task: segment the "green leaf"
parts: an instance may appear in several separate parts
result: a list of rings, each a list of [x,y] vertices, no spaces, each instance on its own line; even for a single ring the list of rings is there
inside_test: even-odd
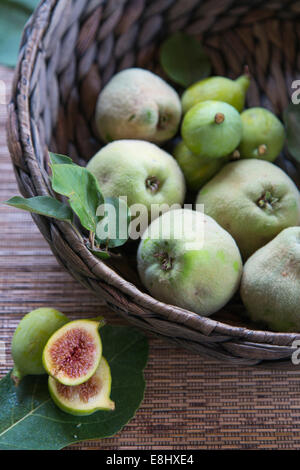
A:
[[[103,353],[111,367],[112,379],[111,399],[115,401],[116,406],[115,411],[99,411],[89,416],[82,416],[78,417],[69,415],[60,410],[52,401],[49,395],[47,385],[47,376],[31,376],[24,378],[17,389],[12,383],[9,374],[0,381],[0,407],[1,411],[0,430],[0,449],[37,450],[55,450],[60,449],[72,443],[88,439],[99,439],[114,435],[134,416],[143,399],[145,386],[143,370],[147,363],[148,347],[146,337],[140,332],[130,327],[105,325],[100,331],[103,344]]]
[[[72,159],[64,155],[49,152],[49,154],[51,162],[51,166],[54,164],[68,164],[75,165],[75,164]]]
[[[54,198],[47,196],[40,196],[29,198],[24,198],[16,196],[3,203],[20,209],[54,218],[61,220],[72,222],[73,216],[72,211],[70,207]]]
[[[96,178],[87,169],[77,165],[65,164],[54,164],[51,166],[52,172],[52,188],[58,193],[67,196],[71,207],[78,216],[82,225],[88,230],[95,233],[97,224],[101,218],[96,215],[97,208],[103,203],[104,199],[102,195]]]
[[[95,256],[100,259],[109,259],[111,257],[110,253],[106,250],[99,249],[95,247],[95,248],[92,249],[89,245],[88,248],[90,252]]]
[[[1,11],[0,20],[0,63],[10,66],[14,66],[16,64],[17,60],[20,42],[23,29],[29,17],[39,2],[38,0],[0,0],[0,7]]]
[[[288,150],[293,157],[300,163],[300,105],[295,104],[291,104],[284,110],[283,117],[286,128],[287,138],[287,144]]]
[[[205,53],[200,42],[193,37],[181,32],[177,32],[168,38],[162,45],[160,53],[160,62],[165,72],[174,82],[186,87],[187,87],[200,80],[209,76],[211,72],[211,64],[209,59]]]
[[[110,248],[121,246],[128,240],[128,230],[131,218],[129,209],[125,201],[121,198],[111,197],[107,197],[105,200],[105,205],[103,208],[102,219],[97,225],[96,236],[96,240],[100,245],[104,244]],[[98,208],[98,214],[100,209]]]

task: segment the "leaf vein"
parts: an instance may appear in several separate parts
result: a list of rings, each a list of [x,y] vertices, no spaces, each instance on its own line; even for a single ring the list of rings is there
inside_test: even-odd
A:
[[[0,437],[2,437],[4,435],[17,425],[33,414],[35,411],[43,406],[48,402],[52,400],[49,398],[50,399],[46,400],[38,406],[33,410],[33,409],[27,414],[20,419],[18,420],[9,427],[5,429],[1,434],[0,432]]]

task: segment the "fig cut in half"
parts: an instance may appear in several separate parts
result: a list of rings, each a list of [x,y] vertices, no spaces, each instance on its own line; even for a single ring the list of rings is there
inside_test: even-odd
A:
[[[85,383],[75,386],[68,386],[62,384],[50,376],[48,380],[48,385],[51,397],[57,406],[64,411],[73,415],[88,415],[100,410],[115,410],[115,403],[110,399],[111,383],[111,375],[110,368],[103,356],[99,365],[93,376]]]
[[[102,353],[102,345],[100,336],[98,330],[101,322],[90,320],[75,320],[67,324],[58,330],[51,336],[46,345],[43,352],[43,364],[48,374],[64,385],[73,386],[81,384],[87,381],[95,372],[101,359]]]

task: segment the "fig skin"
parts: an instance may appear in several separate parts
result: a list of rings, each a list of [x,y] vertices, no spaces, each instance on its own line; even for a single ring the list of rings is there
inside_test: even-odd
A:
[[[189,87],[185,91],[182,96],[182,104],[183,112],[185,113],[196,104],[203,101],[212,100],[222,101],[232,105],[239,113],[244,109],[246,94],[250,84],[250,77],[247,73],[235,80],[220,76],[210,77],[195,83]]]
[[[253,254],[248,260],[245,265],[241,285],[240,293],[249,315],[252,320],[261,322],[273,331],[290,332],[299,332],[300,328],[300,305],[299,301],[300,283],[300,227],[290,227],[279,233],[273,240]]]
[[[49,339],[43,351],[43,365],[48,374],[62,384],[70,386],[74,386],[79,385],[87,381],[95,372],[100,362],[102,355],[102,344],[99,332],[100,322],[92,320],[74,320],[57,330]],[[89,351],[86,351],[80,356],[79,350],[86,347],[90,348]],[[70,347],[71,351],[64,352],[64,348],[69,349]],[[53,360],[53,355],[58,357],[57,361]],[[83,337],[79,336],[79,331],[82,331]],[[83,344],[84,341],[88,341],[90,344]],[[88,360],[91,362],[87,364],[83,362]],[[62,360],[62,364],[55,364]],[[77,356],[77,365],[76,363],[75,353]],[[79,375],[78,369],[82,368]],[[77,374],[73,373],[74,368]],[[72,332],[76,336],[72,337]],[[73,361],[73,365],[69,363]]]
[[[12,341],[11,351],[14,362],[14,367],[11,376],[16,386],[25,375],[41,375],[47,373],[43,367],[42,356],[44,347],[51,335],[70,320],[62,313],[52,308],[40,308],[32,311],[25,315],[15,330]]]
[[[152,143],[139,140],[120,140],[111,143],[102,148],[88,163],[87,168],[94,175],[98,181],[102,192],[105,197],[114,197],[127,196],[127,203],[129,207],[135,204],[143,204],[147,208],[150,215],[152,204],[178,204],[182,205],[185,195],[185,181],[181,169],[175,160],[171,155]],[[147,182],[153,178],[158,181],[158,188],[153,190],[147,186]]]
[[[197,191],[215,175],[227,162],[229,158],[204,158],[194,154],[190,151],[183,141],[180,141],[176,146],[173,153],[174,157],[177,161],[185,177],[186,183],[188,188],[193,191]]]
[[[184,117],[181,129],[183,139],[189,150],[200,157],[207,158],[220,158],[225,157],[233,152],[238,146],[242,137],[242,123],[240,115],[236,109],[227,103],[218,101],[205,101],[197,104],[190,109]]]
[[[212,315],[226,304],[238,289],[242,270],[242,263],[240,254],[237,246],[230,234],[223,229],[211,218],[202,213],[188,209],[181,209],[168,212],[153,221],[143,235],[138,250],[137,259],[140,278],[153,297],[163,302],[183,308],[204,316]],[[177,236],[176,231],[180,226],[185,228],[182,236]],[[203,222],[203,240],[201,227]]]
[[[270,241],[283,229],[300,224],[300,197],[298,189],[288,175],[275,165],[266,161],[255,159],[245,159],[225,165],[200,191],[197,196],[196,203],[203,204],[205,213],[212,217],[226,230],[233,236],[245,260],[257,250]]]
[[[181,103],[177,92],[160,77],[147,70],[139,68],[129,68],[118,73],[107,83],[99,95],[96,107],[96,127],[101,138],[105,142],[122,139],[141,139],[157,143],[162,143],[172,138],[177,132],[181,116]]]
[[[285,130],[283,125],[277,117],[271,112],[264,108],[255,107],[244,111],[241,116],[243,127],[243,133],[239,148],[241,158],[253,158],[266,160],[272,162],[278,157],[283,148],[285,140]]]
[[[68,388],[71,393],[77,392],[77,396],[72,399],[69,399],[60,395],[59,390],[61,384],[51,377],[48,380],[48,386],[51,397],[56,405],[63,411],[69,414],[77,416],[85,416],[90,415],[97,411],[102,410],[113,411],[115,408],[115,403],[110,399],[111,383],[112,382],[110,368],[103,355],[98,367],[93,375],[89,380],[89,381],[77,386],[63,386],[65,391],[68,392]],[[81,399],[79,393],[83,388],[87,389],[89,383],[97,378],[99,379],[100,384],[102,384],[101,393],[98,393],[85,401]]]

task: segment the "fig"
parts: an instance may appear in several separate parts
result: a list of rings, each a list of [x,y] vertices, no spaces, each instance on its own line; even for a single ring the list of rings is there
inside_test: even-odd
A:
[[[286,332],[299,332],[300,328],[300,305],[299,301],[300,283],[300,227],[291,227],[282,231],[269,243],[257,251],[249,258],[245,264],[240,291],[242,299],[252,320],[262,323],[272,330]]]
[[[126,196],[129,208],[134,204],[143,204],[147,209],[150,215],[152,204],[166,204],[170,205],[183,203],[185,195],[185,184],[184,177],[179,166],[172,156],[168,153],[152,143],[139,140],[119,140],[106,145],[91,159],[86,168],[94,174],[98,181],[102,192],[105,197],[115,197]]]
[[[190,151],[183,141],[180,141],[176,146],[173,154],[179,165],[185,177],[188,188],[193,191],[197,191],[207,182],[225,165],[227,161],[226,157],[218,159],[216,158],[204,158],[194,154]]]
[[[51,308],[39,308],[30,312],[23,317],[15,331],[13,336],[11,350],[14,363],[14,367],[11,376],[16,386],[22,378],[27,375],[36,375],[45,374],[46,372],[43,366],[42,357],[44,347],[52,334],[61,327],[70,321],[63,313]]]
[[[71,386],[62,384],[52,377],[49,377],[48,382],[49,391],[52,398],[56,405],[62,410],[72,415],[89,415],[99,410],[115,410],[115,403],[110,399],[111,385],[111,374],[109,365],[103,356],[102,357],[98,367],[93,375],[85,382],[79,385]]]
[[[212,217],[226,230],[231,234],[237,243],[245,260],[257,250],[270,241],[283,229],[300,224],[300,196],[297,187],[287,174],[274,164],[263,160],[253,159],[246,159],[226,164],[200,191],[196,202],[204,205],[204,212]]]
[[[279,155],[283,148],[285,140],[285,130],[283,125],[277,117],[271,112],[266,109],[259,107],[255,107],[244,111],[241,115],[242,123],[243,126],[242,137],[239,147],[241,158],[250,158],[261,159],[273,162]]]
[[[185,113],[197,103],[209,100],[214,100],[226,102],[236,108],[239,113],[244,109],[246,93],[250,84],[250,76],[247,70],[244,75],[235,80],[220,76],[210,77],[195,83],[185,90],[182,96],[182,104],[183,112]]]
[[[75,386],[84,383],[93,375],[99,364],[102,354],[102,342],[98,330],[101,322],[90,320],[75,320],[62,327],[51,336],[46,345],[43,352],[43,363],[47,373],[61,383],[65,385]]]
[[[182,137],[187,147],[194,153],[200,157],[209,158],[222,158],[232,153],[239,144],[242,136],[242,123],[240,115],[236,109],[227,103],[216,101],[205,101],[197,104],[190,109],[186,114],[183,120],[182,127]]]
[[[177,92],[160,77],[147,70],[139,68],[129,68],[118,73],[106,84],[99,96],[96,107],[96,124],[100,137],[106,142],[122,139],[141,139],[157,143],[161,143],[173,137],[177,131],[181,116],[181,103]]]
[[[215,221],[201,212],[188,209],[180,209],[167,212],[153,221],[143,234],[138,250],[138,269],[140,277],[144,285],[155,298],[166,303],[178,306],[204,316],[209,316],[224,306],[238,289],[242,271],[242,263],[239,250],[232,236],[227,232]]]

